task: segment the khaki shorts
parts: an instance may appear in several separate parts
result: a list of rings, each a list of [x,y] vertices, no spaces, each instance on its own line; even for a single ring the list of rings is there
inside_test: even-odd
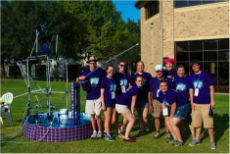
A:
[[[117,104],[115,106],[117,112],[121,114],[121,113],[130,112],[130,111],[127,105],[123,105]]]
[[[152,115],[156,118],[160,118],[162,110],[162,108],[161,104],[158,100],[154,99],[153,100],[152,104],[153,106],[153,110]]]
[[[210,104],[195,104],[195,110],[192,110],[192,126],[196,128],[198,127],[198,128],[202,127],[202,121],[203,123],[204,128],[213,128],[213,117],[211,116],[209,116]]]
[[[85,112],[89,114],[93,114],[100,115],[101,113],[102,103],[100,98],[93,100],[86,100]]]

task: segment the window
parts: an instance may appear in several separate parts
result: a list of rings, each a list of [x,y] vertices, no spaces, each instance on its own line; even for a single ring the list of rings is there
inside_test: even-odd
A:
[[[229,82],[229,39],[215,39],[211,40],[205,40],[185,41],[175,42],[175,56],[177,61],[177,65],[182,64],[185,66],[185,70],[187,74],[192,74],[193,72],[191,66],[191,61],[195,59],[199,61],[201,65],[201,69],[210,73],[214,82],[216,90],[216,91],[223,92],[228,92],[229,90],[229,86],[228,88]]]
[[[205,4],[220,2],[226,1],[228,0],[175,0],[174,2],[175,8],[185,7],[198,5]]]
[[[158,12],[159,14],[159,2],[157,1],[151,1],[147,2],[147,4],[143,7],[145,7],[146,19],[147,19],[157,14]]]

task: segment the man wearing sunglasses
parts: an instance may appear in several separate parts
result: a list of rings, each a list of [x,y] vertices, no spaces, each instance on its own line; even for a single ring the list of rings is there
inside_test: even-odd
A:
[[[77,83],[80,79],[82,82],[82,87],[86,92],[87,93],[86,100],[85,112],[91,115],[91,122],[93,130],[93,134],[91,135],[91,139],[100,138],[102,138],[102,133],[101,116],[100,118],[101,111],[101,107],[102,105],[100,97],[100,91],[102,78],[105,77],[106,73],[105,70],[104,70],[100,68],[96,68],[96,60],[94,57],[90,57],[88,63],[89,69],[86,70],[81,73],[79,77],[75,78]],[[97,123],[98,129],[98,133],[96,130],[96,121]],[[95,119],[95,113],[96,114],[97,122]]]

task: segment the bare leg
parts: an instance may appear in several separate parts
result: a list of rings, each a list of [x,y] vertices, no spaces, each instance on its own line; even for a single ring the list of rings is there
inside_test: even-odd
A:
[[[167,119],[166,118],[168,117],[164,116],[165,129],[165,130],[168,134],[170,132],[168,128]]]
[[[128,112],[122,113],[123,117],[129,121],[127,126],[126,129],[125,135],[125,139],[129,139],[129,136],[134,124],[136,120],[135,116],[129,111]]]
[[[155,121],[155,127],[156,131],[158,131],[159,133],[160,129],[160,118],[155,118],[154,123]]]
[[[195,129],[191,124],[189,125],[190,131],[193,137],[195,136]]]
[[[112,112],[114,112],[112,114],[112,118],[111,125],[115,125],[114,124],[116,125],[117,133],[118,135],[120,132],[119,124],[119,120],[118,117],[119,119],[119,114],[117,112],[115,108],[114,108]]]
[[[105,112],[105,130],[107,134],[107,136],[111,136],[110,133],[110,129],[112,114],[112,108],[107,108],[107,110]]]
[[[93,130],[96,131],[95,117],[95,114],[91,114],[91,122]]]
[[[211,143],[212,142],[214,142],[214,133],[213,128],[209,128],[208,131]]]
[[[173,132],[172,130],[173,134],[173,136],[176,136],[176,140],[180,142],[183,142],[181,135],[180,130],[178,127],[179,123],[183,120],[177,118],[173,118],[172,123],[171,121],[172,127]]]
[[[143,111],[143,128],[144,132],[147,126],[148,120],[148,108],[144,108]]]
[[[97,124],[99,132],[100,131],[102,131],[102,127],[101,122],[102,124],[101,116],[100,115],[96,115],[97,119]]]
[[[123,117],[122,124],[120,128],[120,132],[123,133],[124,132],[124,128],[128,121],[125,117]]]
[[[201,131],[203,129],[199,128],[196,128],[196,138],[199,142],[200,141],[200,137]]]
[[[174,139],[176,140],[176,138],[175,134],[174,134],[172,129],[171,122],[168,116],[166,117],[165,118],[165,122],[169,131],[170,131]]]

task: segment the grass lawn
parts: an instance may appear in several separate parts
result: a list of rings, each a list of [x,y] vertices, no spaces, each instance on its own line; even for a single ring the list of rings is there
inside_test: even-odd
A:
[[[1,142],[1,152],[6,153],[81,153],[85,152],[90,153],[129,153],[177,153],[209,153],[213,152],[222,153],[229,153],[229,95],[215,95],[216,107],[214,111],[215,131],[215,138],[217,145],[217,150],[211,150],[209,146],[209,139],[207,131],[203,129],[201,136],[201,144],[192,148],[188,145],[191,141],[191,136],[187,127],[186,134],[185,145],[182,147],[174,147],[168,144],[164,134],[163,120],[161,124],[161,132],[162,136],[156,140],[152,139],[155,132],[153,122],[153,118],[149,113],[148,133],[141,137],[137,137],[136,142],[132,143],[123,142],[121,138],[116,137],[114,142],[109,142],[104,139],[96,140],[87,139],[79,141],[58,143],[36,142],[31,141],[24,137],[23,138],[22,131],[17,131],[22,128],[21,121],[28,98],[26,94],[25,96],[19,97],[15,99],[11,107],[14,125],[10,126],[5,114],[3,117],[4,125],[1,126],[1,140],[5,140],[7,137],[11,137],[15,135],[15,132],[20,132],[17,136],[6,142]],[[2,94],[6,92],[12,92],[14,96],[26,92],[26,86],[23,80],[1,80]],[[71,99],[70,94],[68,103],[66,105],[65,99],[58,105],[56,104],[63,95],[64,94],[52,95],[52,104],[58,108],[58,109],[67,107],[71,108]],[[52,82],[52,89],[55,91],[65,91],[65,83]],[[82,90],[81,95],[81,111],[84,112],[85,94]],[[137,121],[132,132],[132,135],[138,135],[139,130],[138,121]],[[45,97],[41,95],[40,100],[42,105],[46,105]],[[37,81],[42,88],[45,88],[45,81]],[[33,95],[32,107],[35,107],[35,99]],[[115,137],[115,130],[113,127],[112,134]],[[35,86],[33,85],[34,90],[36,90]]]

